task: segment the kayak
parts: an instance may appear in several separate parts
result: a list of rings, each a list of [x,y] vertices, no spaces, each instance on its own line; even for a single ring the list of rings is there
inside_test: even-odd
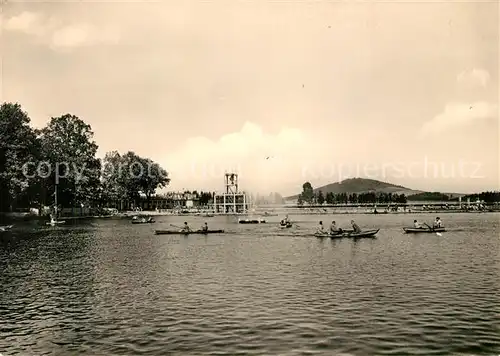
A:
[[[134,224],[142,224],[153,223],[156,221],[152,220],[143,220],[145,221],[139,220],[132,220],[131,223]]]
[[[328,233],[318,233],[314,234],[316,237],[321,238],[329,237],[332,238],[358,238],[373,237],[378,233],[379,229],[373,229],[375,230],[370,230],[362,231],[358,233],[354,233],[353,230],[348,231],[344,231],[341,233],[334,234]]]
[[[11,230],[14,225],[8,225],[4,226],[0,226],[0,232],[5,232]]]
[[[46,223],[46,225],[54,226],[56,225],[63,224],[67,221],[61,220],[59,221],[51,221]]]
[[[185,232],[168,230],[156,230],[155,233],[157,235],[180,235],[199,234],[209,234],[224,233],[224,230],[209,230],[207,231],[197,230],[189,232]]]
[[[266,223],[266,220],[262,219],[246,219],[244,220],[238,220],[239,224],[253,224]]]
[[[403,228],[404,232],[409,233],[431,233],[440,232],[444,232],[447,230],[443,227],[437,228],[418,228],[410,227],[407,227]]]

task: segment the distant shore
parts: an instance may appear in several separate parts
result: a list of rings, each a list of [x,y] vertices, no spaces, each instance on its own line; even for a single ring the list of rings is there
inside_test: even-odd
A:
[[[376,213],[364,210],[329,209],[323,212],[317,211],[309,211],[306,209],[288,209],[273,209],[273,211],[258,211],[241,214],[229,214],[207,213],[192,212],[188,213],[177,213],[170,211],[127,211],[109,215],[68,216],[60,216],[61,220],[99,219],[122,219],[131,218],[134,216],[172,216],[181,217],[183,216],[207,218],[218,216],[258,216],[262,218],[279,218],[288,215],[385,215],[399,215],[403,214],[407,215],[422,214],[443,214],[462,213],[473,214],[496,213],[500,213],[500,209],[474,210],[456,210],[442,209],[407,211],[402,211],[380,212]],[[45,216],[39,216],[26,213],[0,213],[0,215],[3,219],[14,220],[44,220],[49,218]]]

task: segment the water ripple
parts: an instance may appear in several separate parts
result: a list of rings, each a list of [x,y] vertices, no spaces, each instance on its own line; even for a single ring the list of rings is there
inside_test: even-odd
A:
[[[131,224],[125,221],[104,220],[63,228],[27,228],[2,241],[0,252],[0,314],[0,352],[4,355],[61,355],[72,354],[107,355],[471,355],[500,354],[500,258],[499,221],[495,215],[450,214],[447,223],[455,228],[441,236],[413,236],[401,234],[401,228],[409,219],[403,215],[367,217],[363,224],[381,227],[377,238],[357,241],[304,238],[304,232],[313,229],[313,217],[301,217],[300,228],[283,231],[272,225],[240,226],[225,218],[215,218],[211,221],[230,232],[224,235],[179,237],[153,235],[150,227]],[[159,225],[172,223],[171,217],[158,219]]]

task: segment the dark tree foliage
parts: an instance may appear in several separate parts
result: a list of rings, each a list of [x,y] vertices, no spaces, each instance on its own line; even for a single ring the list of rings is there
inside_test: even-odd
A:
[[[37,163],[40,159],[40,143],[37,138],[35,130],[30,127],[30,119],[27,113],[23,111],[20,105],[16,103],[3,103],[0,107],[0,211],[7,211],[12,209],[19,205],[30,205],[38,200],[38,192],[34,189],[36,178],[34,172]]]

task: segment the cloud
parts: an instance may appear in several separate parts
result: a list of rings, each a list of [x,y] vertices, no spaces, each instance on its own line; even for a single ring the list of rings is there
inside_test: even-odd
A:
[[[52,47],[58,49],[67,49],[75,47],[87,46],[102,43],[117,43],[120,37],[116,28],[109,27],[107,28],[97,28],[89,24],[82,23],[82,24],[71,25],[60,28],[52,33],[51,42]]]
[[[201,187],[205,189],[223,190],[223,174],[227,171],[236,171],[239,175],[242,189],[269,190],[277,190],[296,178],[300,181],[300,170],[308,156],[314,155],[316,144],[302,131],[295,128],[283,128],[276,134],[265,133],[259,125],[251,122],[246,122],[240,131],[227,134],[214,141],[203,137],[194,137],[190,139],[176,152],[167,156],[163,164],[171,174],[172,180],[172,186],[168,189],[177,189],[191,187]]]
[[[40,35],[43,31],[46,26],[47,28],[47,23],[41,15],[36,13],[25,11],[20,14],[6,19],[2,19],[3,25],[3,29],[7,31],[20,32],[31,35]]]
[[[483,69],[474,68],[473,70],[464,71],[457,76],[457,82],[468,85],[475,86],[479,85],[485,87],[486,87],[489,82],[491,78],[489,72]]]
[[[454,103],[448,104],[443,112],[424,124],[421,131],[421,137],[423,137],[434,134],[440,134],[449,129],[457,127],[463,127],[476,122],[487,119],[498,118],[498,105],[486,102],[477,102],[473,103]]]
[[[116,27],[102,27],[85,23],[77,23],[67,24],[54,17],[47,17],[35,12],[25,11],[18,15],[12,16],[4,21],[3,26],[4,30],[12,32],[20,32],[34,37],[54,50],[61,50],[66,51],[72,48],[95,45],[103,43],[117,43],[120,38],[120,33]]]

